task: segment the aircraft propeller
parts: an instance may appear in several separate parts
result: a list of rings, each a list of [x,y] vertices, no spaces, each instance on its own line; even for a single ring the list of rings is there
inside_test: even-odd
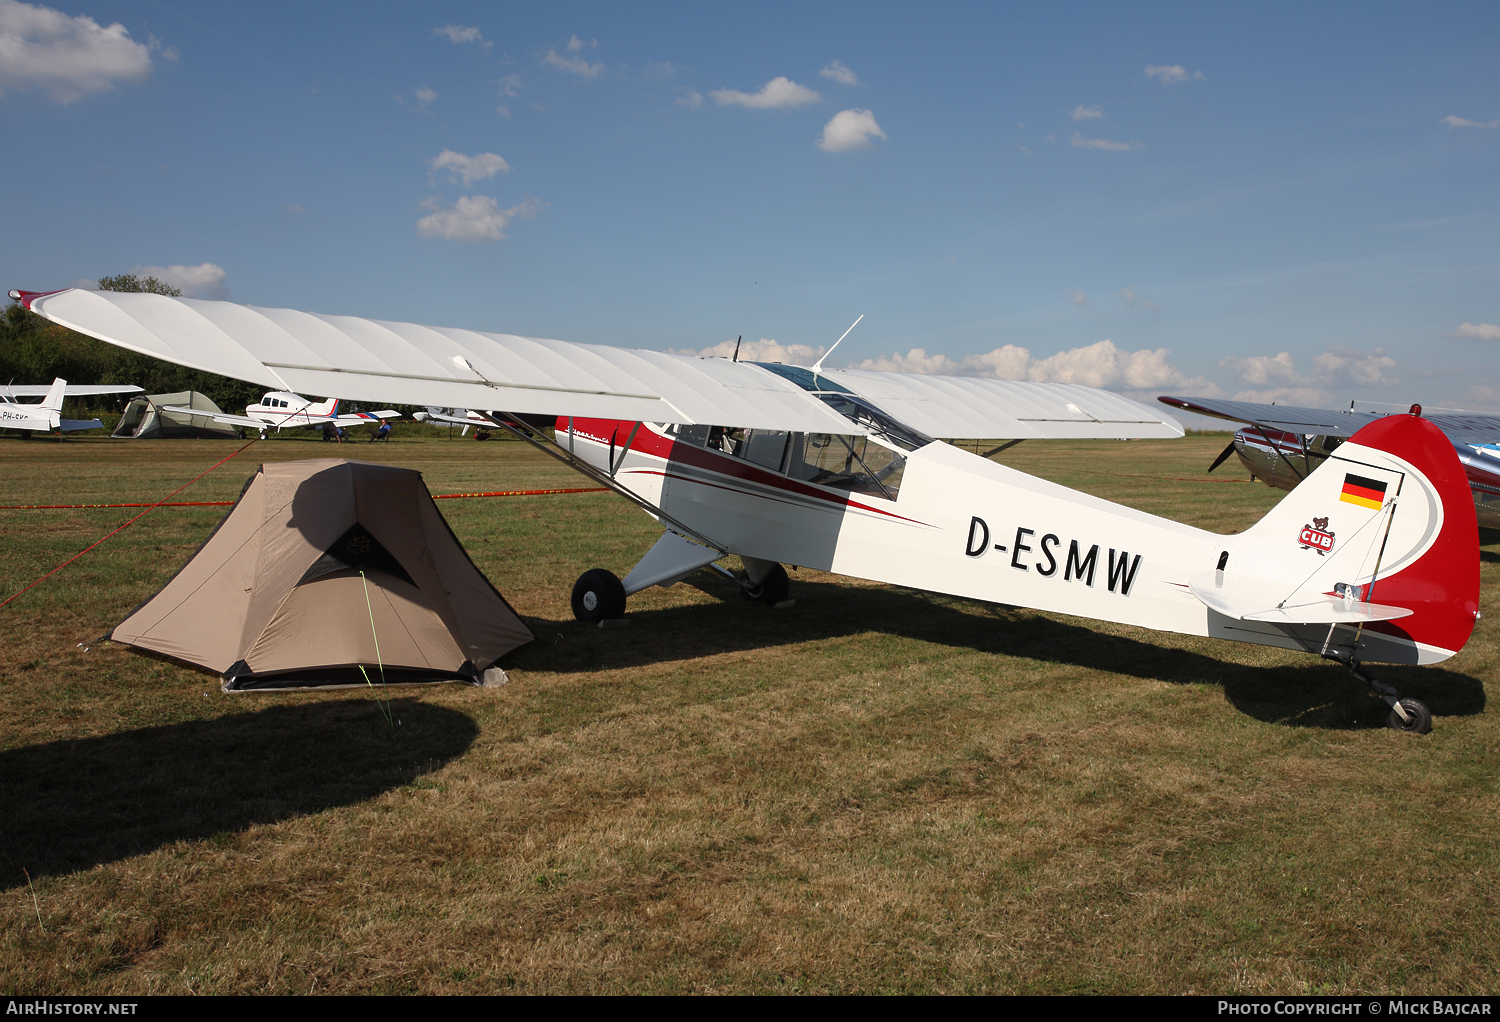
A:
[[[1228,459],[1230,455],[1234,453],[1236,447],[1235,443],[1232,439],[1231,441],[1215,460],[1207,470],[1208,474],[1212,472]]]

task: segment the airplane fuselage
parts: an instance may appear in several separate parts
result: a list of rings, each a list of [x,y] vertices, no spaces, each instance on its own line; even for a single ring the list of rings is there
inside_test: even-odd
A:
[[[1340,437],[1289,432],[1260,427],[1237,430],[1233,438],[1236,456],[1252,477],[1278,489],[1290,491],[1319,466],[1344,440]],[[1454,447],[1464,468],[1474,500],[1479,525],[1490,528],[1500,528],[1500,448],[1493,444],[1475,445],[1455,443]]]
[[[1307,515],[1286,501],[1249,533],[1221,536],[1091,497],[932,440],[908,451],[886,450],[886,460],[849,444],[866,438],[742,431],[575,419],[570,436],[560,421],[557,441],[649,502],[701,538],[744,557],[810,568],[925,590],[1194,635],[1213,636],[1314,652],[1328,647],[1361,660],[1426,664],[1447,658],[1468,635],[1453,636],[1453,645],[1415,642],[1390,621],[1332,634],[1329,626],[1244,620],[1211,609],[1192,589],[1217,563],[1263,578],[1291,579],[1265,598],[1266,608],[1328,598],[1339,584],[1378,570],[1382,510],[1338,504],[1338,492],[1313,495],[1332,550],[1303,543]],[[1418,547],[1432,509],[1414,504],[1401,523],[1408,544]],[[1363,457],[1356,468],[1399,489],[1402,466]]]

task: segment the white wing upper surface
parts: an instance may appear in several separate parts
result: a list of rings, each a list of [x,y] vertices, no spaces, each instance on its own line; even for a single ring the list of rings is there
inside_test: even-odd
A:
[[[81,385],[67,384],[64,393],[64,397],[93,396],[141,393],[143,388],[132,385]],[[38,385],[0,385],[0,398],[45,397],[51,388],[48,384]]]
[[[821,370],[818,374],[878,406],[902,422],[933,437],[948,439],[1085,438],[1175,438],[1184,435],[1180,424],[1145,405],[1113,393],[1079,385],[850,370]]]
[[[23,298],[34,312],[76,331],[161,359],[277,389],[361,401],[481,409],[504,412],[849,434],[865,431],[796,384],[753,364],[561,341],[153,295],[72,289]],[[919,431],[936,438],[1161,437],[1182,435],[1177,423],[1119,395],[1077,386],[843,370],[820,373]]]

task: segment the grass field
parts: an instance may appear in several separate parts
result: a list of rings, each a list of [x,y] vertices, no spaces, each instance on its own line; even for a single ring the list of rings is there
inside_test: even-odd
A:
[[[1484,618],[1465,652],[1440,667],[1376,672],[1433,708],[1434,733],[1418,739],[1384,729],[1385,707],[1336,667],[1302,655],[970,602],[801,570],[792,574],[792,610],[750,606],[711,574],[631,598],[630,627],[600,630],[575,624],[567,604],[573,579],[592,565],[624,574],[657,535],[652,522],[612,493],[439,502],[457,535],[538,636],[504,661],[512,683],[494,690],[451,685],[397,691],[392,729],[366,691],[222,695],[215,679],[108,644],[82,651],[177,570],[225,509],[160,509],[0,611],[0,986],[5,993],[492,992],[1495,993],[1500,956],[1497,836],[1500,718],[1486,706],[1496,674],[1500,534],[1483,533]],[[1110,499],[1221,532],[1246,528],[1280,497],[1232,466],[1204,475],[1224,436],[1165,442],[1020,444],[1002,461]],[[239,446],[228,442],[0,439],[0,504],[154,501]],[[259,442],[181,494],[181,500],[232,499],[259,462],[340,454],[420,468],[434,493],[579,485],[574,475],[521,445],[432,438],[338,449],[299,438]],[[0,600],[136,514],[136,510],[0,511]]]

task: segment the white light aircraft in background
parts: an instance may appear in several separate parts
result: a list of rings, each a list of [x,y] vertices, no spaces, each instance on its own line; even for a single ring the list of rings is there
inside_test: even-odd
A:
[[[631,592],[676,581],[733,553],[743,561],[745,592],[773,604],[787,596],[786,563],[909,587],[1162,630],[1298,650],[1338,661],[1385,698],[1391,726],[1412,733],[1431,729],[1430,711],[1364,674],[1361,663],[1433,664],[1461,651],[1478,619],[1478,536],[1464,470],[1444,433],[1418,415],[1384,417],[1358,431],[1260,522],[1240,535],[1216,535],[1067,489],[935,440],[1181,436],[1181,427],[1133,401],[1084,387],[750,363],[151,295],[72,290],[11,293],[29,309],[61,325],[146,354],[239,378],[372,400],[489,410],[491,420],[624,496],[660,521],[667,531],[622,581],[600,568],[585,572],[573,589],[575,614],[586,620],[619,617]],[[523,422],[525,413],[561,415],[553,438]]]
[[[14,429],[28,432],[76,431],[102,428],[103,424],[98,418],[87,420],[61,419],[62,402],[66,397],[93,396],[142,392],[142,387],[127,385],[68,385],[64,379],[56,378],[51,385],[0,385],[0,428]],[[42,397],[41,403],[21,402],[19,397]]]
[[[371,413],[353,412],[338,413],[339,399],[330,398],[317,403],[287,390],[265,394],[260,402],[246,406],[245,415],[206,412],[185,407],[165,406],[163,410],[208,417],[218,422],[258,430],[263,437],[268,429],[319,427],[327,426],[348,427],[365,425],[378,426],[383,420],[401,418],[399,411],[387,409]]]

